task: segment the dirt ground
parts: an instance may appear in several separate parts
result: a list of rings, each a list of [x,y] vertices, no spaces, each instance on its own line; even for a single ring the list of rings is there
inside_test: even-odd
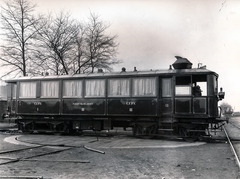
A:
[[[239,171],[231,151],[227,143],[223,142],[213,143],[207,143],[202,145],[196,146],[180,147],[176,148],[172,147],[160,148],[101,148],[102,144],[111,141],[112,139],[122,141],[124,137],[118,138],[113,137],[109,139],[99,137],[99,141],[87,145],[104,152],[103,154],[87,150],[80,146],[80,147],[69,150],[60,153],[44,156],[34,158],[40,161],[20,161],[13,163],[5,164],[1,165],[5,160],[0,159],[0,177],[7,176],[43,176],[43,178],[62,179],[74,179],[79,178],[102,179],[119,178],[123,179],[128,178],[133,179],[137,178],[146,179],[152,178],[169,179],[200,179],[204,178],[215,179],[233,179],[240,178]],[[9,134],[0,133],[0,151],[23,147],[24,146],[11,144],[3,141]],[[14,157],[12,158],[22,157],[15,154],[1,154],[0,157]],[[73,161],[89,161],[86,163],[79,163]],[[65,160],[65,162],[53,162],[57,160]],[[28,155],[28,153],[21,153],[21,155]],[[161,143],[161,140],[157,142]]]

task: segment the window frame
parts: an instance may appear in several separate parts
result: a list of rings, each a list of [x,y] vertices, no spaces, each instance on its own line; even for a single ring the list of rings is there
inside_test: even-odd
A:
[[[173,82],[171,77],[167,78],[161,78],[161,97],[165,98],[169,98],[173,97],[173,91],[172,93],[173,89]],[[170,91],[169,89],[170,93],[171,94],[164,95],[166,94],[162,94],[165,92],[164,87],[164,83],[165,85],[164,80],[169,81],[170,81]]]
[[[193,104],[192,102],[193,108],[193,113],[196,114],[206,114],[207,112],[207,98],[203,97],[195,97],[197,98],[193,98]],[[198,99],[199,101],[202,100],[204,101],[204,109],[203,107],[204,111],[205,112],[196,112],[197,108],[196,110],[195,103],[196,105],[195,101],[196,103]]]
[[[37,81],[20,81],[19,84],[19,99],[24,99],[25,98],[32,99],[37,98],[37,89],[38,85],[37,87]],[[35,84],[35,92],[33,93],[36,93],[32,96],[21,96],[21,84],[23,84],[24,83],[30,83]]]
[[[189,85],[175,85],[175,96],[179,97],[184,96],[184,97],[188,96],[192,96],[192,87]],[[189,94],[179,93],[177,95],[177,87],[178,89],[181,88],[188,88]]]
[[[115,98],[120,97],[124,97],[122,98],[127,97],[131,97],[131,78],[129,77],[127,78],[109,78],[108,81],[108,90],[107,97],[117,97]],[[112,95],[110,94],[110,90],[111,82],[110,81],[113,80],[128,80],[128,94],[126,95]]]
[[[187,97],[187,96],[185,97],[176,97],[175,100],[175,113],[180,114],[191,114],[192,112],[192,108],[191,110],[192,106],[192,101],[191,97]],[[182,108],[179,108],[178,102],[182,103],[183,102],[184,104],[184,99],[186,103],[187,101],[189,105],[188,104],[188,108],[189,106],[188,111],[176,111]]]
[[[17,84],[15,83],[11,85],[11,98],[13,99],[17,99]]]
[[[45,81],[40,81],[40,98],[49,98],[56,99],[60,97],[60,81],[58,80],[43,80]],[[45,82],[57,82],[58,91],[57,92],[57,96],[43,96],[42,93],[43,89],[42,91],[42,83],[44,83]]]
[[[150,77],[146,76],[147,77],[143,76],[145,77],[133,77],[132,80],[132,84],[131,88],[132,87],[131,91],[132,97],[157,97],[158,92],[157,91],[157,77],[155,76],[148,76]],[[135,79],[150,79],[148,78],[154,79],[155,83],[154,82],[155,87],[154,90],[154,94],[152,95],[136,95],[134,94],[135,90],[135,85],[134,83]]]
[[[84,98],[105,98],[106,96],[106,79],[102,78],[98,78],[94,79],[85,79],[84,82]],[[99,96],[95,95],[90,96],[86,94],[87,90],[86,87],[87,89],[87,81],[97,81],[95,80],[103,81],[104,82],[103,87],[104,85],[104,90],[102,94],[104,94]]]
[[[63,80],[62,83],[62,98],[83,98],[84,91],[82,90],[84,90],[84,86],[83,83],[84,85],[84,80],[82,79],[65,79],[67,80]],[[79,82],[80,80],[81,84],[81,88],[80,86],[81,90],[81,95],[79,96],[68,96],[64,95],[65,89],[64,91],[65,87],[64,89],[64,83],[67,81],[72,81],[70,82],[78,81]]]

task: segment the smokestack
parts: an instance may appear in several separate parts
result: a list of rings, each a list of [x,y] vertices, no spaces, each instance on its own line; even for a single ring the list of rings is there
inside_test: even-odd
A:
[[[183,58],[179,56],[176,56],[174,57],[178,59],[171,65],[175,68],[173,69],[191,69],[192,68],[192,64],[187,58]]]

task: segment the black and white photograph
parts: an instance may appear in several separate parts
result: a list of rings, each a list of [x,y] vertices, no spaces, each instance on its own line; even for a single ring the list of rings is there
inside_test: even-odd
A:
[[[240,84],[237,80],[240,76],[240,0],[234,0],[31,0],[0,0],[0,179],[150,179],[240,179]]]

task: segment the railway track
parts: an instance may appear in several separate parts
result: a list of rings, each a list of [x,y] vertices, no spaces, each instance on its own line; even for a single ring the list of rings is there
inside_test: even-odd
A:
[[[35,164],[35,162],[31,162],[35,160],[45,164],[47,165],[49,164],[44,162],[51,162],[53,161],[47,160],[43,160],[43,157],[33,157],[28,159],[22,158],[18,161],[15,161],[19,164],[21,164],[21,162],[26,162],[23,160],[29,160],[31,163]],[[79,146],[70,146],[71,145],[73,145],[73,143],[69,144],[70,145],[69,146],[63,145],[62,146],[63,142],[61,142],[61,145],[55,145],[50,147],[56,147],[60,149],[58,150],[64,149],[66,147],[83,147],[83,145],[80,146],[80,143]],[[40,147],[32,148],[32,150],[36,150],[44,148],[44,146],[38,146]],[[52,162],[61,162],[64,164],[63,165],[65,165],[65,163],[64,163],[62,162],[73,162],[75,161],[63,161],[58,160]],[[53,154],[47,154],[47,153],[52,151],[47,151],[45,152],[43,152],[44,155],[42,156],[45,156],[45,154],[44,153],[46,153],[46,157],[47,156]],[[28,150],[26,146],[25,151],[31,150],[30,146],[29,148],[28,146]],[[90,140],[83,144],[89,145],[88,144]],[[6,166],[7,167],[11,165],[11,163],[9,164],[5,164]],[[92,141],[96,139],[97,138],[92,138],[91,137]],[[12,151],[12,153],[18,152],[16,151]],[[230,162],[236,167],[232,161]],[[66,163],[66,164],[66,165],[70,165],[70,163]],[[229,156],[231,156],[231,161],[232,159],[232,157],[230,153]],[[83,151],[77,151],[77,153],[81,152]],[[25,157],[31,157],[31,155],[27,156]],[[87,164],[80,164],[83,165],[89,165]],[[12,136],[13,139],[16,136]],[[13,161],[16,158],[12,158]],[[48,175],[49,178],[52,175]],[[30,143],[33,144],[38,144],[36,143]],[[75,149],[73,148],[72,148],[68,150]],[[4,153],[0,155],[1,157]],[[225,147],[227,146],[224,143]],[[74,151],[70,151],[68,152],[72,152]],[[86,158],[84,159],[88,159],[90,158]],[[61,163],[57,163],[55,164],[59,164]],[[36,178],[39,176],[34,177]],[[9,161],[11,160],[9,159],[8,159]],[[60,153],[63,154],[65,153]],[[75,159],[77,158],[72,158]],[[90,162],[93,163],[92,161]],[[39,141],[41,141],[40,139]],[[49,147],[48,145],[47,147]],[[60,150],[59,152],[61,152]],[[230,159],[229,157],[228,159]],[[93,164],[89,164],[91,165]],[[5,167],[4,165],[3,167]],[[25,174],[24,172],[23,174]],[[42,174],[41,172],[40,174]],[[37,153],[36,154],[37,156]],[[75,163],[74,164],[75,166]],[[1,179],[1,176],[0,178]]]
[[[26,147],[15,149],[0,151],[0,166],[3,165],[8,165],[17,162],[52,162],[71,163],[90,163],[90,160],[66,159],[55,159],[55,157],[50,156],[56,154],[70,150],[83,148],[82,149],[102,154],[105,154],[105,152],[88,147],[87,145],[91,143],[99,141],[97,137],[95,140],[91,140],[87,141],[82,145],[76,146],[72,145],[58,144],[43,144],[35,142],[24,142],[22,143],[26,143],[31,147]],[[13,175],[15,176],[0,176],[0,179],[11,179],[15,178],[22,179],[43,179],[46,177],[40,176],[19,176]],[[18,138],[19,137],[15,137],[15,140],[21,142]]]
[[[77,146],[73,146],[61,144],[52,144],[54,145],[47,144],[47,145],[36,143],[27,143],[33,146],[29,147],[28,147],[17,149],[8,150],[4,151],[0,151],[0,159],[3,160],[8,160],[5,162],[0,163],[0,165],[4,165],[15,162],[26,161],[31,161],[50,162],[59,162],[86,163],[90,163],[90,161],[88,160],[51,160],[38,158],[36,157],[40,157],[60,153],[65,151],[74,149],[81,148],[94,152],[100,153],[101,154],[105,154],[105,152],[91,148],[87,146],[86,147],[87,143],[92,143],[98,141],[98,139],[95,140],[86,142],[86,145]],[[22,157],[13,157],[3,156],[1,155],[8,154],[13,154],[13,153],[18,156],[20,155]],[[17,137],[14,139],[18,141],[18,138]],[[27,152],[28,156],[25,156]]]
[[[240,169],[240,162],[239,151],[234,142],[239,141],[238,139],[237,141],[235,136],[234,137],[232,132],[231,135],[228,130],[223,126],[223,130],[226,136],[227,140],[227,141],[229,144],[235,158],[236,163],[239,169]],[[229,124],[233,126],[233,127],[237,129],[238,130],[234,130],[239,132],[238,133],[239,135],[240,131],[240,127],[232,122],[229,122]],[[236,133],[235,131],[235,135],[236,135]]]
[[[71,161],[57,160],[44,160],[37,158],[39,159],[33,159],[35,158],[43,156],[51,155],[70,150],[77,147],[58,146],[58,148],[49,148],[54,146],[40,145],[39,145],[37,146],[24,148],[20,149],[16,149],[4,151],[0,151],[0,155],[6,154],[10,155],[8,154],[22,155],[22,157],[12,157],[0,156],[0,159],[8,161],[0,163],[0,165],[5,165],[11,163],[23,161],[43,161],[48,162],[46,161],[53,162],[69,162]],[[70,162],[81,163],[89,163],[89,161],[72,161]],[[30,153],[26,156],[25,155],[26,153]],[[56,145],[55,147],[57,147]]]

